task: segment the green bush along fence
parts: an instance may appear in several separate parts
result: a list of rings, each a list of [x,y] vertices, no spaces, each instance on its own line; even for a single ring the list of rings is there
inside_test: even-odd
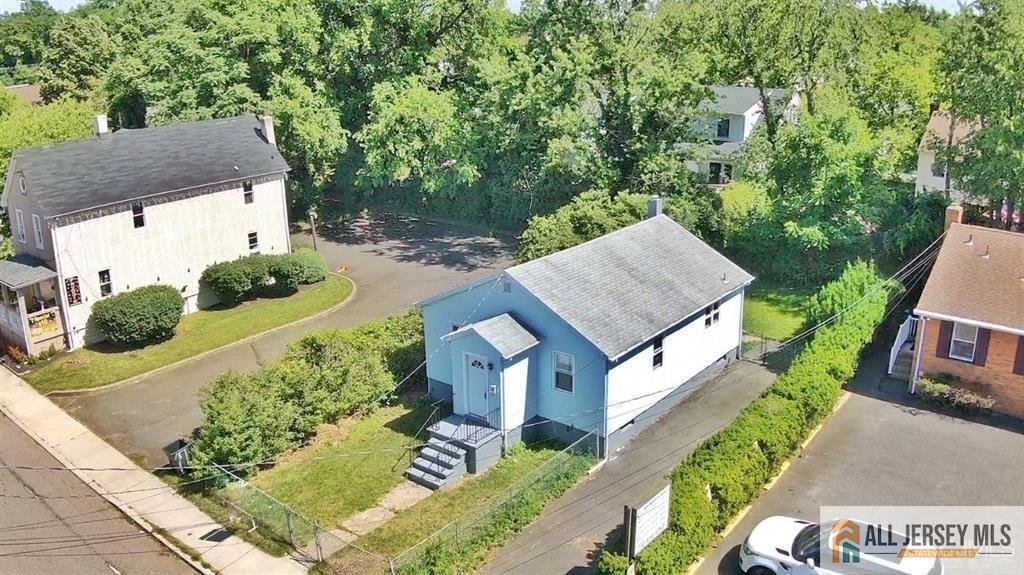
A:
[[[637,572],[646,575],[682,573],[706,551],[736,514],[751,501],[794,453],[812,430],[834,407],[843,386],[854,374],[862,348],[871,340],[875,329],[883,318],[891,286],[879,276],[873,265],[859,262],[848,265],[842,276],[824,287],[811,304],[815,320],[822,321],[846,311],[816,331],[812,340],[799,353],[783,375],[725,428],[707,440],[671,473],[672,492],[669,529],[644,550],[636,560]],[[606,549],[598,564],[599,573],[620,575],[626,571],[627,559],[618,551]]]

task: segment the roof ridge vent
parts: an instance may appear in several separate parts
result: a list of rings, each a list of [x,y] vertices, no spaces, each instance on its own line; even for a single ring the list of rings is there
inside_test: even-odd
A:
[[[723,272],[722,275],[721,279],[722,283],[727,284],[729,283],[726,272]]]
[[[965,245],[972,246],[973,244],[973,234],[969,234],[969,235],[968,239],[964,242]]]
[[[985,252],[981,257],[984,259],[990,259],[990,247],[987,243]]]

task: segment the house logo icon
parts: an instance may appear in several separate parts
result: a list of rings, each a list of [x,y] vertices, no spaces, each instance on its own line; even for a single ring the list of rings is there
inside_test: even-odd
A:
[[[832,555],[832,564],[845,563],[860,563],[860,551],[859,547],[860,537],[860,525],[852,520],[847,518],[839,521],[834,524],[831,530],[833,536]]]

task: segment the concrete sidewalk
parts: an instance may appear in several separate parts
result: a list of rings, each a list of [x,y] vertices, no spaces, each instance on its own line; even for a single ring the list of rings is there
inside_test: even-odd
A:
[[[725,426],[775,379],[775,375],[762,366],[747,362],[736,362],[642,432],[588,479],[573,488],[546,510],[541,517],[517,537],[496,552],[487,566],[479,571],[488,574],[534,574],[591,573],[600,547],[616,537],[622,521],[623,504],[635,505],[654,493],[666,483],[669,472],[704,440]]]
[[[307,572],[304,567],[290,558],[275,558],[235,536],[216,543],[200,538],[221,526],[152,474],[139,467],[5,368],[0,368],[0,409],[46,450],[94,490],[142,526],[163,540],[162,534],[170,535],[201,555],[202,560],[224,575],[266,574],[297,575]]]

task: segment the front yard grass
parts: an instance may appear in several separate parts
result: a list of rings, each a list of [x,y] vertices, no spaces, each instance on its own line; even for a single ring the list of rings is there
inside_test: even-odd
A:
[[[516,449],[482,474],[475,476],[468,476],[458,485],[437,492],[413,506],[400,512],[387,523],[359,539],[357,544],[368,550],[387,557],[395,557],[446,525],[487,503],[497,496],[506,494],[516,482],[558,454],[563,446],[557,444],[543,443],[533,446]]]
[[[403,474],[410,462],[404,447],[416,444],[415,434],[430,414],[431,406],[408,401],[399,405],[382,407],[360,419],[343,419],[339,424],[322,426],[311,444],[286,456],[274,467],[257,474],[250,482],[284,503],[305,514],[327,528],[338,527],[343,520],[354,514],[372,507],[395,486],[404,481]]]
[[[808,318],[806,310],[808,299],[814,293],[810,290],[786,288],[769,283],[757,282],[747,292],[744,304],[744,331],[780,341],[785,340],[797,334]]]
[[[138,349],[124,350],[104,343],[57,356],[51,362],[40,365],[23,375],[24,379],[41,392],[88,389],[123,380],[231,343],[252,335],[302,319],[340,303],[352,292],[353,283],[346,278],[332,275],[320,283],[301,287],[296,294],[279,298],[262,298],[232,307],[207,309],[183,316],[172,339]]]

